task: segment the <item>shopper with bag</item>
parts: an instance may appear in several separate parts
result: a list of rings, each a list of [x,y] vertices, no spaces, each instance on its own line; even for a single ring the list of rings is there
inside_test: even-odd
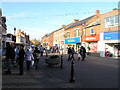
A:
[[[25,57],[27,68],[28,72],[30,69],[30,65],[34,63],[34,58],[32,53],[33,52],[29,50],[29,47],[25,53]],[[31,64],[31,62],[32,62],[32,63]]]

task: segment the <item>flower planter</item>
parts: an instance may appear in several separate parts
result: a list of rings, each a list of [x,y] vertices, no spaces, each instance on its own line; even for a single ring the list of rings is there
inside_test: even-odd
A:
[[[50,57],[45,59],[46,63],[49,65],[58,65],[60,63],[60,59],[58,55],[54,55],[50,56]]]

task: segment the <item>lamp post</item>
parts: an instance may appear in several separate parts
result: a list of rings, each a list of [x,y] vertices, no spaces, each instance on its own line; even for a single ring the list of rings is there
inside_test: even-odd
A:
[[[14,28],[14,35],[15,37],[16,28]]]

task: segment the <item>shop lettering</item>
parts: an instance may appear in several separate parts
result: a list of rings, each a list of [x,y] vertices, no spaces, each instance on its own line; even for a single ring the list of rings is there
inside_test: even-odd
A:
[[[90,38],[86,38],[86,40],[92,40],[96,38],[92,37]]]
[[[68,42],[74,42],[76,40],[68,40]]]
[[[105,39],[111,39],[111,37],[105,37]]]

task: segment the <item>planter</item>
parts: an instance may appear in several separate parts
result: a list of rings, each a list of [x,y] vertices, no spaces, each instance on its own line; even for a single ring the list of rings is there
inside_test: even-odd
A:
[[[50,57],[45,59],[46,63],[49,65],[58,65],[60,63],[60,59],[58,55],[54,55],[50,56]]]

